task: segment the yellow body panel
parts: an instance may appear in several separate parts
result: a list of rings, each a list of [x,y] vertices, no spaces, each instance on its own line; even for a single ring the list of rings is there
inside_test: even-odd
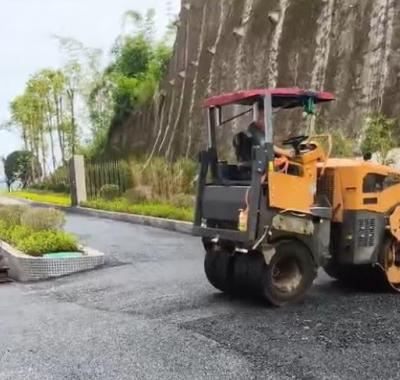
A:
[[[400,171],[390,167],[354,159],[344,159],[332,158],[323,163],[321,154],[318,149],[295,159],[291,164],[301,166],[302,176],[297,176],[270,171],[268,175],[270,206],[284,210],[290,209],[308,212],[315,201],[314,197],[317,184],[317,168],[324,169],[324,175],[329,175],[333,177],[332,199],[333,220],[337,222],[343,222],[343,210],[365,210],[379,212],[388,212],[400,203],[400,183],[389,187],[379,192],[363,193],[363,179],[368,174],[376,174],[384,176],[391,175],[400,176]]]
[[[334,176],[333,202],[332,206],[334,211],[334,221],[342,222],[343,210],[365,210],[385,213],[389,211],[398,204],[400,204],[400,183],[389,187],[381,191],[373,192],[363,192],[363,181],[366,175],[371,174],[375,174],[384,176],[391,175],[400,176],[400,171],[390,167],[354,159],[328,159],[326,167],[326,173]],[[375,203],[368,203],[368,199],[373,199]]]
[[[268,183],[270,207],[277,208],[283,210],[292,210],[310,214],[310,209],[313,205],[316,192],[317,176],[317,166],[318,162],[324,161],[325,157],[323,150],[318,147],[316,149],[301,155],[290,161],[291,166],[300,168],[300,175],[293,175],[280,172],[269,171],[268,176]]]
[[[314,191],[315,187],[312,187],[313,181],[306,177],[299,177],[277,172],[270,172],[268,177],[269,185],[269,196],[270,206],[276,208],[284,210],[294,210],[308,213],[311,206],[314,200]]]
[[[398,206],[391,215],[389,220],[390,224],[390,230],[392,234],[397,240],[398,241],[400,241],[400,206]]]

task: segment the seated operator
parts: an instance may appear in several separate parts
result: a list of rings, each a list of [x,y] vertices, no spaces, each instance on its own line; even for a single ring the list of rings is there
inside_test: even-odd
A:
[[[233,143],[238,161],[242,163],[249,163],[251,160],[251,151],[253,146],[263,146],[265,142],[265,122],[264,107],[262,103],[258,103],[258,115],[257,120],[252,122],[248,127],[246,133],[241,132],[234,137]],[[289,158],[294,158],[296,153],[294,149],[284,149],[274,145],[274,151],[275,155],[280,156],[285,156]]]

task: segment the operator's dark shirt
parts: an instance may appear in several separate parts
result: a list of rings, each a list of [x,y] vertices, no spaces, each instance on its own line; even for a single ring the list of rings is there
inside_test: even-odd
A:
[[[252,141],[252,146],[263,146],[265,143],[265,130],[259,127],[256,122],[252,122],[248,127],[247,132],[248,137],[250,137]]]
[[[235,135],[233,142],[238,162],[243,163],[250,163],[252,158],[252,148],[255,146],[263,146],[265,142],[265,135],[264,130],[259,128],[255,122],[252,122],[247,128],[246,132],[241,132]]]

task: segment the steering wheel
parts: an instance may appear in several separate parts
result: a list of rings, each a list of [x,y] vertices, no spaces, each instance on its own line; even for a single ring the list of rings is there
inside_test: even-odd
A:
[[[301,135],[299,136],[293,137],[286,140],[282,142],[282,145],[291,145],[294,149],[296,152],[296,154],[299,154],[300,150],[299,148],[302,143],[307,140],[308,140],[309,136]]]

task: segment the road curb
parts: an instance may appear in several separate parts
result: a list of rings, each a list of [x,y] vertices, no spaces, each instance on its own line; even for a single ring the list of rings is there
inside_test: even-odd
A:
[[[193,224],[189,222],[180,221],[155,217],[124,213],[101,210],[93,209],[82,207],[74,207],[55,205],[47,203],[37,202],[19,198],[12,198],[22,203],[30,205],[34,207],[44,207],[53,208],[64,211],[68,213],[100,218],[140,225],[148,226],[181,233],[186,234],[191,234]]]
[[[100,210],[93,209],[81,207],[70,207],[65,211],[72,213],[95,217],[117,221],[126,222],[134,224],[143,225],[163,229],[182,233],[187,234],[191,234],[192,230],[192,223],[188,222],[179,221],[160,218],[155,217],[124,213],[115,212]]]

